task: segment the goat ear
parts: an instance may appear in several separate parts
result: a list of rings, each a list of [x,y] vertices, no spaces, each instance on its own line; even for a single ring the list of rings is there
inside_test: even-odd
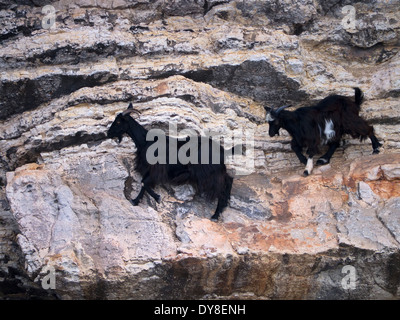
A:
[[[130,103],[127,109],[133,109],[133,107],[132,103]]]
[[[273,109],[267,106],[264,106],[264,109],[268,112],[269,112]]]

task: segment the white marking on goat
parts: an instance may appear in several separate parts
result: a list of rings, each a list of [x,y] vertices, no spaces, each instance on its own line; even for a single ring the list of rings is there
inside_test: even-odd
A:
[[[326,142],[325,143],[330,141],[330,140],[334,138],[335,134],[333,121],[330,118],[329,120],[325,120],[325,128],[324,133],[326,138]]]
[[[311,174],[311,173],[313,169],[313,158],[308,158],[307,163],[305,170],[308,174],[308,175]]]
[[[269,112],[268,112],[266,116],[266,121],[271,122],[275,120],[271,115]]]
[[[320,157],[318,161],[324,163],[322,164],[327,164],[328,162],[328,160],[324,158],[321,157],[321,159]]]

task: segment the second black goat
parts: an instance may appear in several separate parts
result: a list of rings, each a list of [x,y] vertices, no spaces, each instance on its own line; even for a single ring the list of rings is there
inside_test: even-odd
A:
[[[265,108],[267,112],[266,119],[269,124],[269,135],[272,137],[278,134],[280,128],[285,128],[292,137],[291,148],[296,154],[301,163],[306,165],[304,172],[305,176],[311,174],[313,167],[313,156],[319,152],[319,146],[324,145],[329,145],[328,151],[317,161],[317,165],[321,165],[329,163],[332,156],[340,144],[340,140],[344,134],[348,134],[355,138],[360,138],[361,141],[369,137],[371,141],[374,154],[379,152],[380,143],[374,134],[374,129],[363,119],[359,116],[360,108],[363,98],[363,92],[358,88],[354,88],[355,92],[355,99],[340,95],[332,95],[325,98],[317,104],[313,106],[299,108],[294,111],[283,110],[290,106],[284,106],[277,109]],[[302,148],[306,148],[307,159],[302,153]]]
[[[137,197],[131,200],[132,205],[138,205],[146,190],[158,203],[160,201],[160,197],[153,189],[155,185],[169,183],[179,185],[188,183],[194,186],[197,192],[206,196],[208,200],[218,199],[217,209],[211,219],[218,220],[219,216],[227,205],[230,197],[233,179],[227,172],[224,162],[225,156],[229,151],[226,152],[220,145],[216,145],[212,139],[204,137],[198,137],[198,158],[196,163],[184,163],[179,159],[178,154],[181,147],[187,143],[188,139],[182,140],[173,137],[165,136],[166,145],[164,149],[166,153],[166,163],[150,163],[148,157],[148,148],[156,142],[146,140],[148,131],[129,115],[131,112],[139,112],[130,104],[127,110],[117,115],[107,134],[108,138],[118,138],[120,143],[124,134],[130,135],[136,146],[137,152],[135,160],[135,169],[142,175],[142,186]],[[169,154],[169,144],[175,144],[177,154]],[[208,161],[204,161],[204,154],[206,150]],[[204,145],[204,139],[206,139],[206,144],[207,150],[203,149]],[[217,161],[214,153],[217,152]]]

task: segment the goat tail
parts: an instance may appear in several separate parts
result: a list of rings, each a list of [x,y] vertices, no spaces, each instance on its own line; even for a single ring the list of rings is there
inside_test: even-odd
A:
[[[364,97],[364,95],[361,89],[357,87],[354,88],[355,92],[355,102],[358,107],[362,104]]]

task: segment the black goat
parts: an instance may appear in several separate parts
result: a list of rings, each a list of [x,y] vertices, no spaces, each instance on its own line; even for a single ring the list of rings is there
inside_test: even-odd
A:
[[[138,205],[146,190],[158,203],[160,200],[160,196],[154,192],[153,188],[157,184],[171,183],[179,185],[188,183],[193,185],[198,193],[205,195],[208,200],[219,199],[215,213],[211,219],[218,220],[219,216],[227,205],[230,196],[233,178],[228,175],[224,161],[226,153],[224,149],[210,138],[202,137],[197,137],[198,141],[198,159],[197,163],[183,163],[179,159],[178,154],[181,147],[188,141],[189,137],[183,141],[179,139],[165,136],[166,145],[165,149],[166,155],[166,160],[164,164],[160,163],[150,164],[147,157],[148,149],[157,141],[146,141],[148,131],[129,115],[131,112],[139,112],[130,104],[127,110],[117,115],[107,134],[108,138],[117,138],[121,142],[123,135],[128,134],[134,142],[137,148],[137,154],[135,160],[135,169],[142,175],[142,187],[137,197],[131,200],[132,205]],[[176,145],[176,154],[169,154],[170,144]],[[208,161],[204,161],[202,157],[206,151],[208,151]],[[208,150],[203,150],[205,140],[208,145]],[[215,156],[212,152],[217,152],[218,157],[217,162]]]
[[[360,138],[360,141],[365,140],[368,136],[372,142],[373,154],[379,153],[379,148],[381,145],[374,134],[374,129],[363,119],[359,116],[360,108],[363,98],[363,92],[358,88],[354,88],[355,92],[355,99],[339,95],[332,95],[325,98],[317,104],[313,106],[299,108],[294,111],[283,110],[290,106],[284,106],[277,109],[273,109],[265,107],[267,114],[266,119],[269,124],[269,135],[272,137],[278,134],[280,128],[285,128],[292,137],[291,146],[292,150],[295,152],[301,163],[306,164],[304,175],[310,175],[313,168],[313,156],[319,152],[319,145],[329,145],[328,151],[317,161],[317,165],[321,165],[329,163],[332,156],[339,145],[342,135],[348,134],[355,138]],[[302,154],[302,148],[307,148],[306,152],[308,159]]]

